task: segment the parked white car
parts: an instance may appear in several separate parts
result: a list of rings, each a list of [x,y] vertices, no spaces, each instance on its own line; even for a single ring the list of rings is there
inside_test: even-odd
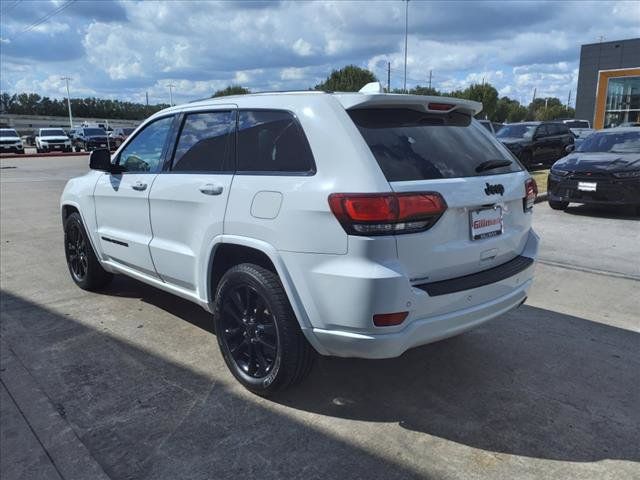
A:
[[[35,141],[37,153],[46,153],[54,151],[66,152],[70,152],[72,151],[70,138],[67,135],[62,129],[54,128],[43,128],[38,130],[38,134],[35,138]]]
[[[461,333],[523,304],[532,281],[539,240],[530,225],[537,190],[535,182],[502,144],[474,119],[482,104],[462,99],[389,94],[294,92],[250,95],[212,99],[162,110],[144,122],[112,156],[100,149],[90,154],[91,173],[69,181],[60,199],[67,261],[73,281],[85,290],[101,289],[115,273],[125,274],[196,303],[212,313],[219,345],[231,373],[248,389],[264,396],[301,380],[310,369],[315,354],[367,358],[394,358],[411,348]]]
[[[24,147],[21,139],[15,129],[5,128],[0,128],[0,153],[13,153],[24,154]]]
[[[568,126],[570,130],[576,138],[583,138],[589,135],[595,131],[591,126],[589,121],[585,120],[567,119],[562,122]]]

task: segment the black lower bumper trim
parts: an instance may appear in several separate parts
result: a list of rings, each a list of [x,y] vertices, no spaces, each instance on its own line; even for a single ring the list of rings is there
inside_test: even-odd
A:
[[[534,259],[524,256],[518,256],[508,262],[493,268],[476,273],[451,279],[417,285],[415,287],[425,291],[431,296],[438,296],[467,290],[498,282],[513,276],[526,269],[534,263]]]

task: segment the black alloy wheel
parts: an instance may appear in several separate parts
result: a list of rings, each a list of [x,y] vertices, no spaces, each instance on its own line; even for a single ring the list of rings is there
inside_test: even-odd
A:
[[[88,270],[88,259],[87,244],[83,234],[80,229],[80,225],[74,222],[67,230],[65,237],[65,244],[68,262],[70,271],[73,277],[76,282],[82,282],[86,277]]]
[[[231,373],[248,390],[262,396],[268,396],[302,381],[310,372],[315,356],[315,352],[304,336],[277,273],[262,266],[241,262],[225,272],[216,288],[214,311],[214,321],[217,340],[224,360]]]
[[[77,212],[73,212],[64,220],[64,240],[65,254],[70,274],[74,283],[83,289],[91,291],[97,290],[105,286],[112,278],[112,274],[104,270],[97,258],[84,227],[80,214]]]
[[[248,376],[257,379],[262,379],[268,376],[273,369],[278,355],[279,343],[278,332],[273,315],[265,299],[251,285],[239,285],[228,291],[222,301],[222,308],[221,325],[223,329],[220,333],[228,351],[239,369]]]

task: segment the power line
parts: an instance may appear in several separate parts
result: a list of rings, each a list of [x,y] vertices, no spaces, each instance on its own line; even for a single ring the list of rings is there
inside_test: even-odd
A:
[[[20,0],[16,0],[10,4],[2,13],[2,15],[5,15],[14,8],[22,1]]]
[[[29,32],[40,25],[46,22],[55,16],[63,11],[77,0],[68,0],[68,1],[55,9],[34,22],[23,29],[13,40],[14,40],[24,34]]]

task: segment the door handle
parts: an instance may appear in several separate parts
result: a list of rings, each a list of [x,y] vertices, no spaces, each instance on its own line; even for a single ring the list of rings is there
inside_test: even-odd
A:
[[[131,187],[135,190],[139,191],[143,191],[147,188],[147,184],[140,181],[138,181]]]
[[[199,188],[200,192],[206,195],[220,195],[223,191],[223,187],[220,185],[206,184]]]

